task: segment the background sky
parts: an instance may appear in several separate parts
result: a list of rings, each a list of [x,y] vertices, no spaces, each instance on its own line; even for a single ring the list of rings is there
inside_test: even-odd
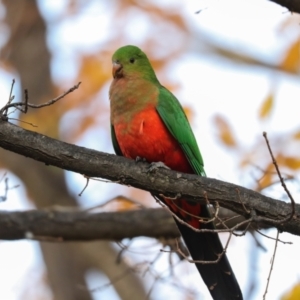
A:
[[[155,1],[167,10],[179,10],[185,17],[189,26],[199,33],[180,56],[170,60],[164,72],[168,73],[170,81],[175,83],[174,92],[183,105],[191,111],[191,123],[203,156],[208,176],[252,188],[259,173],[255,166],[265,165],[269,159],[262,135],[262,131],[267,131],[274,151],[287,151],[292,154],[299,153],[299,143],[288,143],[288,136],[299,127],[299,97],[300,93],[299,74],[289,74],[276,67],[286,54],[287,49],[299,34],[300,17],[296,15],[291,16],[286,9],[268,1],[259,0],[193,1]],[[48,45],[53,55],[51,71],[54,83],[70,87],[75,83],[79,66],[77,57],[79,53],[91,53],[110,38],[109,22],[119,1],[92,1],[78,14],[64,19],[67,1],[40,0],[39,6],[48,26]],[[9,300],[22,299],[23,292],[33,290],[22,285],[29,276],[36,299],[51,299],[51,294],[42,278],[44,274],[43,263],[37,243],[29,241],[5,242],[0,243],[0,276],[1,280],[0,299]],[[265,288],[275,241],[258,235],[256,237],[266,250],[258,249],[251,234],[233,239],[228,250],[228,256],[242,289],[246,293],[254,273],[256,288],[252,299],[261,299]],[[292,241],[292,245],[279,243],[267,299],[277,299],[299,281],[300,275],[298,258],[300,249],[300,238],[284,233],[279,235],[282,241]],[[90,207],[125,192],[127,188],[105,183],[93,182],[83,196],[78,200],[83,207]],[[151,30],[151,20],[144,14],[133,10],[131,22],[124,24],[125,43],[140,46]],[[189,274],[180,280],[180,284],[193,292],[190,299],[210,299],[193,266],[178,264],[175,269],[176,274]],[[94,126],[76,140],[76,144],[106,152],[114,153],[107,132]],[[26,193],[19,179],[9,174],[10,185],[21,185],[9,192],[9,200],[0,204],[0,210],[12,210],[34,208],[26,199]],[[90,288],[96,288],[93,299],[119,299],[112,288],[96,290],[108,281],[105,276],[92,271],[86,275]],[[186,299],[187,295],[178,288],[170,289],[172,282],[156,284],[151,294],[152,299],[164,299],[168,296],[174,299]],[[228,123],[237,143],[237,147],[226,147],[220,138],[217,123],[217,115]],[[259,63],[239,63],[232,59],[215,55],[219,46],[256,59]],[[156,256],[161,247],[148,239],[140,239],[134,242],[133,249],[144,247],[147,258]],[[185,40],[171,32],[169,36],[164,35],[156,53],[157,57],[162,56],[165,49]],[[0,89],[3,104],[8,97],[13,75],[1,69]],[[66,172],[69,187],[72,193],[78,194],[86,182],[80,175]],[[272,112],[267,119],[259,118],[261,105],[270,94],[274,102]],[[158,270],[168,272],[168,254],[159,259],[156,264]],[[298,173],[288,186],[297,199],[299,192]],[[267,190],[268,195],[278,198],[285,197],[281,187],[274,187]],[[128,259],[142,261],[145,257],[131,253]],[[148,274],[145,279],[150,290],[153,283],[153,277]],[[62,128],[67,126],[71,116],[66,116],[62,121]],[[243,166],[242,162],[247,157],[251,157],[253,163]],[[7,33],[3,27],[1,40],[3,45],[7,37]],[[267,230],[266,234],[274,238],[276,230]],[[108,94],[109,83],[101,92]],[[62,140],[69,139],[62,129]],[[226,236],[222,236],[222,241],[226,243]],[[163,77],[160,70],[157,77]],[[283,25],[289,22],[296,25]],[[250,279],[249,268],[252,272]],[[109,66],[110,62],[104,61]]]

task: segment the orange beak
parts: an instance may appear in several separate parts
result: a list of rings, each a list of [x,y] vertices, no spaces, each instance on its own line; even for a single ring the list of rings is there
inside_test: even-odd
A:
[[[122,69],[123,66],[117,61],[113,61],[113,65],[112,72],[113,78],[120,77]]]

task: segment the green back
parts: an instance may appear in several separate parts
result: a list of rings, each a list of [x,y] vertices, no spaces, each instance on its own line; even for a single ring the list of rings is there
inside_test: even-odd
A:
[[[195,138],[192,130],[185,114],[181,105],[175,96],[165,88],[161,86],[159,95],[159,99],[158,103],[157,110],[160,116],[170,132],[180,145],[193,169],[195,173],[202,176],[206,176],[203,160]]]

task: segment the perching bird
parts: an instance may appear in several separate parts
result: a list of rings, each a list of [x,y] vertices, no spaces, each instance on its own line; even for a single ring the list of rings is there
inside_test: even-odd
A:
[[[202,157],[193,133],[182,107],[176,97],[168,90],[160,84],[150,63],[145,53],[135,46],[128,45],[120,48],[112,56],[113,70],[113,80],[109,91],[111,111],[111,132],[113,145],[117,155],[121,155],[131,159],[142,158],[150,163],[161,162],[171,169],[181,172],[206,176]],[[205,264],[195,263],[213,298],[217,300],[230,300],[243,298],[240,288],[225,253],[218,263]],[[222,252],[223,248],[217,233],[207,232],[196,232],[174,218],[193,260],[198,261],[215,261]],[[170,200],[166,198],[160,199],[168,206],[171,211],[188,224],[198,229],[203,228],[214,229],[212,222],[208,223],[199,222],[199,218],[210,219],[210,214],[207,206],[183,199]]]

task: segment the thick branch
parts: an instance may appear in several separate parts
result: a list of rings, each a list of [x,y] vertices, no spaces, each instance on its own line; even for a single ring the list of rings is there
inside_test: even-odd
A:
[[[91,213],[79,211],[74,211],[64,212],[58,211],[34,210],[22,212],[0,212],[0,239],[7,240],[12,240],[30,238],[61,241],[106,240],[120,240],[124,238],[131,238],[140,236],[144,236],[156,238],[170,238],[179,237],[179,232],[170,214],[165,209],[146,209],[126,212],[96,213]]]
[[[293,12],[300,13],[300,1],[298,0],[269,0],[276,3],[287,8],[289,11]]]
[[[178,238],[180,235],[171,214],[167,210],[162,208],[156,209],[147,209],[118,212],[93,213],[77,210],[70,208],[67,212],[65,207],[64,211],[54,210],[49,210],[11,211],[0,211],[0,240],[32,239],[59,242],[66,241],[114,240],[121,240],[125,238],[131,238],[143,236],[160,239]],[[244,219],[235,215],[235,218],[225,224],[230,228],[243,221]],[[218,217],[223,218],[233,217],[234,213],[228,211],[222,210]],[[217,228],[224,229],[221,224],[217,224]],[[241,226],[240,230],[245,230],[245,226]]]
[[[153,173],[148,172],[149,164],[140,162],[138,164],[131,160],[125,158],[80,147],[59,141],[37,133],[26,130],[4,121],[0,121],[0,146],[6,149],[34,159],[44,163],[92,177],[100,177],[108,179],[118,183],[143,189],[157,195],[162,194],[171,197],[177,197],[179,194],[189,200],[206,203],[207,199],[212,203],[218,202],[220,206],[227,208],[247,217],[249,217],[248,211],[252,213],[253,218],[261,221],[261,218],[269,218],[266,223],[275,227],[282,231],[286,231],[295,234],[300,235],[300,205],[296,205],[296,213],[292,220],[282,223],[278,222],[274,222],[270,219],[277,220],[277,221],[287,216],[291,211],[291,207],[288,203],[270,198],[248,189],[239,186],[214,179],[185,174],[164,169],[158,170]]]

